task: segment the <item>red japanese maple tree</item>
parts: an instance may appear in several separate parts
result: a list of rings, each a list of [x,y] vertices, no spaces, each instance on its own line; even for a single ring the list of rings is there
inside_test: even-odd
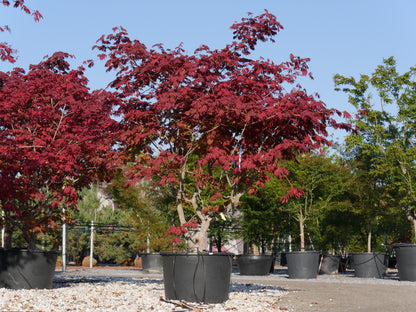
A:
[[[2,0],[1,4],[4,6],[10,6],[11,2],[13,7],[22,9],[26,14],[28,14],[32,15],[36,23],[37,22],[42,18],[42,17],[41,13],[37,10],[33,10],[26,6],[24,2],[24,0],[11,0],[13,1],[6,0]],[[16,51],[12,49],[10,45],[6,42],[0,42],[0,60],[3,61],[10,61],[8,62],[14,63],[16,60],[13,54],[15,54]],[[0,24],[0,32],[9,31],[10,31],[10,29],[8,25],[1,26]]]
[[[62,219],[62,207],[73,206],[77,199],[77,189],[89,185],[93,179],[104,179],[112,163],[113,132],[117,123],[110,117],[116,100],[110,92],[100,91],[90,92],[82,69],[71,70],[67,60],[69,54],[58,52],[39,64],[30,66],[27,73],[22,69],[17,68],[10,72],[0,72],[0,206],[5,214],[1,223],[9,229],[21,228],[29,248],[34,248],[36,232],[43,231]]]
[[[115,28],[113,34],[100,37],[95,48],[101,51],[99,57],[106,60],[107,71],[116,71],[116,79],[109,85],[118,91],[123,100],[120,110],[123,128],[120,136],[131,165],[131,177],[133,182],[143,178],[152,179],[161,185],[168,186],[176,198],[177,210],[182,227],[198,227],[196,232],[172,228],[172,232],[185,233],[191,245],[203,250],[207,247],[206,238],[210,223],[217,218],[219,212],[230,213],[238,207],[242,195],[256,185],[261,186],[272,174],[283,179],[288,173],[280,164],[282,159],[292,159],[297,154],[331,144],[327,138],[327,127],[348,128],[347,124],[337,123],[332,116],[341,113],[333,109],[328,109],[323,102],[308,93],[297,84],[297,77],[308,75],[308,60],[291,55],[289,60],[280,64],[264,59],[250,59],[251,52],[260,41],[274,41],[274,36],[283,28],[273,15],[266,11],[258,16],[249,15],[231,26],[235,40],[220,50],[212,50],[203,44],[191,55],[185,54],[182,45],[172,50],[159,45],[149,49],[139,41],[130,39],[126,30],[122,28]],[[300,190],[293,189],[283,200],[303,194]]]

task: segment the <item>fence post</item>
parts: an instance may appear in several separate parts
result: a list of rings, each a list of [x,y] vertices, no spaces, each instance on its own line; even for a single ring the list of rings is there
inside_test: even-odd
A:
[[[150,233],[148,233],[147,236],[147,250],[146,248],[147,253],[150,253]]]
[[[91,221],[91,226],[90,243],[90,268],[94,267],[93,266],[93,252],[94,236],[94,221]]]
[[[62,271],[65,272],[66,272],[66,229],[65,210],[63,207],[63,216],[62,233]]]

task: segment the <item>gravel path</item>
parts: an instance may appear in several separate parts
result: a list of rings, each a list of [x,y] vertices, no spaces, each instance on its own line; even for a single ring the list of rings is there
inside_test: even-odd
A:
[[[229,300],[222,304],[211,304],[183,303],[179,301],[172,301],[164,300],[163,280],[161,275],[145,275],[137,270],[79,270],[65,273],[56,272],[53,289],[47,290],[18,290],[0,289],[0,311],[130,311],[276,311],[280,309],[279,302],[280,298],[288,293],[277,286],[267,286],[251,284],[233,283],[230,288]],[[139,277],[130,277],[134,275]]]
[[[163,280],[161,274],[143,274],[139,269],[119,269],[96,268],[92,269],[68,269],[65,273],[56,271],[53,290],[16,290],[0,289],[0,311],[265,311],[396,311],[412,311],[416,303],[416,282],[398,282],[397,272],[391,271],[387,279],[371,279],[355,278],[352,274],[320,275],[317,279],[307,280],[288,279],[284,269],[276,270],[274,274],[266,276],[241,276],[233,272],[229,298],[224,304],[203,304],[164,300]]]

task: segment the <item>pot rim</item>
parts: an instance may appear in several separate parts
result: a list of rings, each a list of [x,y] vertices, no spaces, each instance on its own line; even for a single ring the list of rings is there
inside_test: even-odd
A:
[[[144,255],[160,255],[160,252],[153,252],[145,253],[147,252],[145,252],[138,253],[139,256]]]
[[[308,251],[298,251],[286,252],[286,254],[305,254],[309,253],[309,254],[313,253],[320,254],[320,252],[318,251],[310,250]]]
[[[348,255],[388,255],[388,253],[386,252],[355,252],[351,253],[348,253]]]
[[[244,254],[240,254],[235,256],[237,257],[235,258],[242,258],[246,257],[255,258],[267,258],[267,259],[275,257],[272,255],[260,255]]]
[[[163,256],[226,256],[233,257],[234,255],[234,253],[221,252],[217,253],[209,252],[177,252],[165,251],[161,251],[159,254]]]
[[[392,244],[393,249],[394,248],[407,247],[416,247],[416,243],[396,243]]]
[[[19,252],[36,253],[52,253],[60,254],[61,252],[62,251],[56,250],[45,250],[35,249],[35,250],[24,248],[0,248],[0,252]]]

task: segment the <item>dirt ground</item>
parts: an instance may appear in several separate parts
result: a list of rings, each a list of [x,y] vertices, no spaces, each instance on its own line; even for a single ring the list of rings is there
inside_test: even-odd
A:
[[[351,311],[404,312],[416,311],[416,282],[399,282],[396,272],[390,272],[390,278],[382,279],[365,279],[354,277],[353,273],[349,274],[339,274],[336,276],[320,276],[316,279],[306,280],[294,280],[290,279],[284,274],[277,275],[272,275],[262,279],[254,277],[247,279],[244,277],[234,278],[234,281],[260,284],[272,286],[277,286],[282,289],[288,291],[288,295],[282,297],[280,301],[280,309],[284,311],[286,307],[289,311],[316,311],[347,312]]]

